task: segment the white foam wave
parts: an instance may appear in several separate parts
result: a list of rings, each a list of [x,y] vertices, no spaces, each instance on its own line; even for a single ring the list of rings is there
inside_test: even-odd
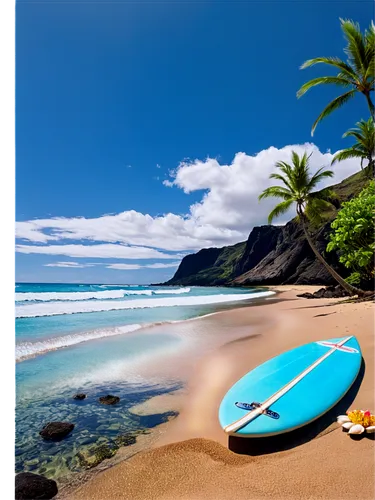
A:
[[[147,296],[166,294],[164,295],[179,294],[183,294],[188,293],[190,292],[190,288],[186,287],[186,288],[172,289],[168,289],[146,290],[128,290],[124,291],[124,295],[149,295]]]
[[[222,294],[203,296],[175,297],[144,299],[138,299],[123,301],[105,301],[85,302],[81,301],[71,302],[59,302],[51,303],[47,302],[21,305],[16,306],[16,317],[21,318],[58,315],[79,313],[98,312],[114,310],[120,310],[161,307],[184,306],[214,304],[229,302],[235,302],[273,295],[275,292],[269,291],[261,292],[242,294]]]
[[[44,302],[55,301],[75,301],[95,299],[109,299],[124,298],[124,290],[106,290],[108,291],[86,292],[20,292],[15,294],[16,301],[40,301]]]
[[[20,292],[15,294],[15,299],[17,302],[24,301],[38,301],[42,302],[59,301],[78,301],[96,299],[96,300],[105,299],[117,299],[132,295],[144,295],[151,296],[154,294],[181,294],[190,292],[190,288],[182,288],[178,289],[173,289],[165,290],[161,289],[155,290],[113,290],[99,291],[77,292]]]
[[[96,330],[63,336],[46,339],[45,341],[27,342],[22,342],[16,345],[16,361],[19,361],[54,350],[60,349],[91,340],[133,332],[141,328],[146,325],[134,324],[102,330]]]
[[[100,288],[117,287],[123,288],[130,287],[136,288],[138,287],[145,286],[143,285],[139,285],[121,284],[110,284],[104,285],[105,284],[101,285],[94,285]]]
[[[189,293],[191,289],[188,287],[184,288],[176,289],[162,289],[153,291],[154,294],[182,294]]]

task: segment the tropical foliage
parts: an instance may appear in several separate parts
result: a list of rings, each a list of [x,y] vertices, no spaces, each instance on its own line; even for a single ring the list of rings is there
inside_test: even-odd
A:
[[[327,209],[330,205],[328,200],[333,194],[327,190],[319,193],[319,196],[313,192],[319,182],[326,178],[333,176],[333,172],[322,167],[312,176],[309,170],[309,157],[306,152],[301,157],[294,151],[292,151],[292,164],[280,161],[275,166],[283,173],[274,173],[270,175],[270,178],[283,182],[284,186],[273,186],[266,188],[259,197],[260,200],[265,198],[272,197],[281,198],[283,201],[276,205],[267,218],[270,225],[274,219],[288,211],[294,203],[296,206],[297,215],[300,215],[306,212],[306,217],[309,213],[311,217],[316,222],[317,215],[321,209]]]
[[[358,93],[363,94],[367,101],[371,115],[374,120],[375,110],[370,94],[374,90],[375,74],[375,27],[373,22],[368,30],[362,35],[359,24],[349,20],[340,19],[342,31],[347,42],[347,46],[344,50],[347,56],[347,60],[345,61],[337,57],[318,57],[305,61],[301,67],[302,70],[317,64],[325,64],[338,71],[335,76],[324,76],[312,79],[304,84],[297,93],[298,99],[314,86],[321,85],[335,85],[342,88],[346,91],[329,103],[320,114],[313,124],[311,134],[313,134],[319,122],[320,122],[334,111],[342,106],[351,99]]]
[[[298,219],[302,225],[307,240],[317,258],[344,289],[350,294],[364,295],[366,293],[353,285],[363,283],[363,276],[367,279],[374,279],[374,221],[375,185],[373,181],[357,198],[345,204],[332,225],[333,230],[327,250],[338,250],[341,263],[354,271],[347,282],[327,263],[317,249],[309,232],[309,227],[315,223],[323,221],[326,213],[332,214],[335,194],[327,188],[316,193],[315,188],[321,180],[333,176],[333,172],[322,166],[314,175],[309,168],[309,157],[306,152],[301,157],[293,150],[291,163],[277,161],[278,172],[271,174],[270,178],[277,180],[281,185],[271,186],[261,193],[259,200],[270,197],[282,199],[270,213],[268,219],[269,223],[295,206]],[[315,78],[305,83],[297,93],[298,99],[313,87],[320,85],[334,85],[344,88],[345,92],[337,97],[325,107],[313,124],[311,134],[313,134],[318,123],[359,93],[365,96],[371,115],[370,120],[360,120],[353,129],[346,132],[343,137],[356,139],[353,145],[337,153],[332,160],[332,164],[351,158],[359,158],[363,170],[363,161],[367,162],[366,170],[372,174],[374,170],[375,130],[375,109],[371,97],[375,84],[375,28],[374,23],[362,35],[359,25],[351,20],[340,19],[342,30],[347,43],[345,50],[347,57],[346,61],[336,57],[320,57],[304,61],[301,70],[318,64],[324,64],[336,70],[336,75]]]
[[[366,121],[362,120],[356,124],[357,128],[351,129],[344,134],[342,138],[352,137],[355,139],[355,143],[350,147],[338,152],[334,157],[332,161],[332,165],[336,162],[345,160],[351,158],[357,158],[361,160],[361,167],[363,170],[363,161],[367,159],[367,169],[369,174],[373,176],[374,166],[375,144],[375,127],[373,119],[371,117]]]
[[[352,275],[349,277],[351,282],[357,284],[366,283],[371,284],[374,279],[374,253],[375,249],[374,234],[375,202],[375,182],[371,181],[367,187],[363,189],[359,195],[348,202],[344,203],[336,218],[331,225],[334,231],[330,235],[330,241],[327,247],[327,251],[337,250],[339,256],[340,262],[352,271]]]
[[[307,240],[310,246],[317,258],[324,266],[339,284],[351,295],[358,294],[362,294],[362,291],[347,283],[325,260],[320,254],[315,245],[309,233],[308,226],[308,220],[316,221],[320,218],[323,211],[329,209],[331,205],[328,199],[332,199],[333,193],[328,190],[324,190],[317,193],[314,191],[319,182],[326,178],[333,177],[333,172],[322,167],[314,174],[310,173],[309,162],[309,157],[306,152],[300,157],[297,153],[293,151],[291,164],[280,161],[275,164],[281,173],[274,173],[269,176],[281,182],[285,186],[272,186],[264,190],[259,197],[259,200],[271,197],[281,198],[283,200],[269,213],[268,222],[271,223],[273,219],[286,212],[294,205],[295,205],[298,218],[302,225]]]

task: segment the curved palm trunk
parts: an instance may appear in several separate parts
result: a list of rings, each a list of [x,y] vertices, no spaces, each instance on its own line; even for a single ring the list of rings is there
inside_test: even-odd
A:
[[[318,251],[308,232],[305,218],[306,216],[300,211],[299,214],[303,229],[307,240],[312,250],[319,261],[327,270],[340,285],[345,290],[351,295],[356,295],[361,296],[365,295],[363,291],[351,285],[344,280],[325,260]]]
[[[370,97],[369,91],[365,92],[364,93],[366,97],[367,101],[370,111],[371,115],[374,121],[375,119],[375,108],[373,103]]]
[[[375,174],[375,163],[370,155],[367,159],[368,161],[368,163],[366,167],[363,167],[363,162],[365,158],[362,158],[361,161],[361,170],[363,171],[367,178],[368,178],[371,180],[372,180]]]
[[[368,163],[369,164],[365,167],[364,171],[367,178],[371,180],[374,179],[375,173],[375,162],[372,161]]]

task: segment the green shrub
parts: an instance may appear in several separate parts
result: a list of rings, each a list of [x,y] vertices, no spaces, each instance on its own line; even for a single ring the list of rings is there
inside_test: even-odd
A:
[[[360,193],[359,195],[348,202],[344,203],[336,218],[331,225],[333,231],[330,235],[330,241],[327,246],[327,251],[337,250],[340,262],[353,271],[348,280],[354,284],[358,284],[361,282],[371,282],[374,278],[374,254],[375,248],[374,237],[375,203],[375,182],[371,181]]]

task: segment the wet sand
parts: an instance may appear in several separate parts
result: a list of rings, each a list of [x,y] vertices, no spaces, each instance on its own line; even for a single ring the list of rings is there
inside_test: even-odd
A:
[[[345,434],[336,422],[336,417],[350,408],[370,409],[374,414],[374,306],[373,302],[345,303],[336,299],[297,299],[296,293],[318,287],[276,287],[282,293],[277,301],[270,300],[265,304],[223,312],[197,320],[193,328],[198,332],[209,332],[213,341],[201,356],[186,355],[162,368],[163,373],[180,371],[180,378],[188,380],[186,389],[176,396],[181,413],[178,418],[163,426],[161,436],[148,451],[144,451],[100,473],[72,493],[66,498],[78,500],[114,499],[213,500],[273,498],[278,499],[331,499],[358,498],[369,500],[374,498],[374,440],[369,435],[356,440]],[[305,342],[356,334],[361,346],[364,362],[356,382],[341,402],[323,417],[303,428],[278,438],[250,440],[226,437],[217,420],[218,407],[222,398],[233,383],[251,369],[273,356]],[[158,408],[173,407],[173,396],[166,400],[149,401],[144,408],[135,408],[136,412],[154,412]],[[180,328],[177,324],[165,328]]]

